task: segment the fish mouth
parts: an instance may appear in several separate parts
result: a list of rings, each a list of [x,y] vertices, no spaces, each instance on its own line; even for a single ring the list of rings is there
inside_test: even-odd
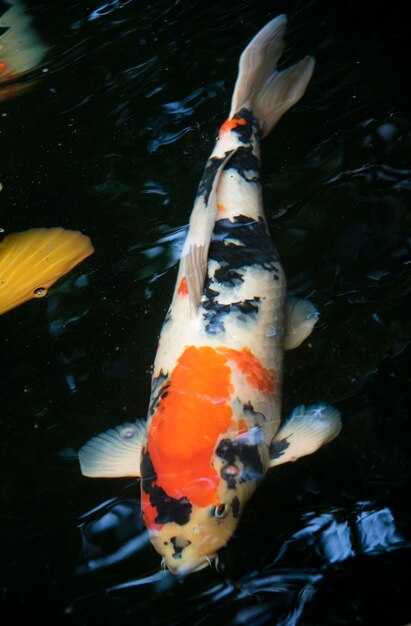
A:
[[[196,573],[210,566],[214,563],[217,569],[218,561],[218,554],[213,554],[208,556],[204,556],[202,561],[200,563],[194,564],[189,563],[176,566],[172,566],[168,565],[164,557],[161,562],[161,570],[167,570],[174,575],[181,576],[185,576],[189,574]]]

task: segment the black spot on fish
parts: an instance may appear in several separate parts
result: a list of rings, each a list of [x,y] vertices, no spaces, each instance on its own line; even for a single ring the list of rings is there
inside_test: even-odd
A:
[[[228,465],[235,465],[240,468],[238,479],[240,483],[246,482],[251,480],[258,481],[263,477],[264,470],[257,444],[249,444],[242,441],[223,439],[220,443],[216,451],[217,456],[225,461]]]
[[[206,287],[204,291],[204,298],[201,304],[204,310],[203,317],[206,329],[210,334],[216,334],[224,331],[224,317],[234,312],[239,320],[246,322],[249,316],[258,315],[259,309],[260,297],[248,300],[234,302],[227,304],[221,304],[218,300],[218,292]]]
[[[183,550],[189,545],[191,545],[191,541],[177,537],[171,537],[170,541],[173,545],[174,549],[174,553],[172,554],[173,558],[177,559],[181,559]]]
[[[281,457],[284,453],[284,451],[288,448],[290,444],[285,437],[284,439],[280,440],[275,440],[271,443],[269,451],[271,460],[272,459],[277,459]]]
[[[259,125],[257,120],[254,116],[251,111],[245,108],[241,108],[233,117],[233,119],[242,119],[246,121],[246,124],[240,124],[233,129],[233,130],[238,136],[240,142],[244,144],[249,144],[255,141],[259,143],[261,136]]]
[[[257,221],[240,213],[231,220],[227,219],[216,220],[209,252],[209,258],[218,262],[221,268],[220,272],[237,270],[256,265],[275,273],[279,272],[278,261],[278,253],[273,243],[265,222],[261,217]]]
[[[167,391],[169,385],[168,380],[169,376],[161,370],[158,376],[153,378],[151,386],[151,395],[149,407],[149,414],[150,416],[154,414],[158,406],[160,399],[164,398]]]
[[[237,496],[233,498],[232,503],[232,511],[234,519],[239,517],[240,507],[240,502]]]
[[[253,153],[252,142],[260,142],[260,130],[256,119],[249,110],[242,108],[234,117],[234,119],[244,119],[247,124],[240,124],[232,130],[238,135],[240,142],[245,145],[239,147],[233,154],[225,166],[224,170],[234,169],[239,172],[242,177],[249,182],[259,183],[259,160]],[[213,157],[208,160],[199,184],[197,195],[204,196],[204,200],[207,205],[215,178],[221,164],[229,153],[227,152],[221,157]]]
[[[189,521],[192,509],[192,506],[188,498],[184,497],[177,499],[171,497],[160,487],[156,483],[157,479],[157,475],[151,460],[150,454],[147,449],[143,449],[141,464],[141,483],[143,491],[149,495],[151,505],[156,509],[158,514],[155,519],[155,523],[160,524],[165,524],[173,521],[179,525],[184,525]]]
[[[237,271],[228,267],[229,266],[225,266],[217,269],[214,274],[214,281],[224,284],[228,286],[233,287],[240,285],[244,280],[240,273]]]
[[[255,411],[255,410],[251,402],[247,403],[243,405],[243,410],[245,414],[251,414],[253,418],[255,423],[259,423],[262,421],[266,421],[266,418],[263,413]]]
[[[254,154],[251,146],[244,147],[240,146],[233,154],[227,163],[224,169],[226,170],[235,169],[247,182],[256,183],[260,183],[259,172],[259,159]]]
[[[237,465],[231,464],[227,464],[222,467],[220,474],[221,478],[226,481],[228,489],[236,489],[238,476],[239,476],[239,469]]]
[[[249,316],[256,316],[259,311],[260,297],[241,301],[235,300],[221,304],[219,300],[219,291],[214,287],[221,285],[227,288],[232,288],[244,281],[243,274],[246,267],[258,266],[270,272],[274,280],[278,278],[279,269],[278,260],[278,254],[270,237],[266,224],[262,218],[255,220],[240,214],[232,219],[226,219],[218,220],[215,224],[213,235],[209,251],[209,259],[216,261],[218,266],[212,278],[207,274],[203,294],[202,307],[204,311],[203,316],[208,333],[215,334],[224,331],[224,317],[234,311],[243,321],[247,321]]]
[[[207,161],[202,177],[199,184],[197,195],[200,196],[204,196],[204,200],[207,205],[209,198],[213,185],[215,177],[219,169],[222,162],[227,157],[225,156],[221,158],[219,157],[213,157]]]

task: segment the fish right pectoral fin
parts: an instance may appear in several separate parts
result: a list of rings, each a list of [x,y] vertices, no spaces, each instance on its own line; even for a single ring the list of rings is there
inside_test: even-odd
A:
[[[306,338],[310,335],[319,318],[319,312],[313,303],[308,300],[295,297],[288,297],[286,301],[285,320],[285,330],[283,342],[283,346],[284,350],[291,350],[301,345]]]
[[[303,405],[294,409],[290,416],[281,427],[273,439],[270,448],[270,468],[290,461],[294,461],[303,456],[311,454],[327,443],[334,439],[340,432],[342,425],[339,411],[330,405],[323,403],[307,406]]]
[[[82,474],[88,477],[124,477],[129,476],[140,477],[140,464],[142,447],[146,434],[146,424],[144,420],[137,420],[136,422],[123,424],[100,434],[88,441],[79,451],[79,458]]]

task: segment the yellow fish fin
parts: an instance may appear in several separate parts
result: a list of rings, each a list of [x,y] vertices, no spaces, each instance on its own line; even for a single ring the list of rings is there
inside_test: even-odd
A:
[[[0,244],[0,315],[21,304],[33,298],[42,297],[47,294],[48,288],[85,258],[93,253],[94,249],[89,238],[80,232],[66,230],[60,227],[53,228],[40,228],[7,235]]]

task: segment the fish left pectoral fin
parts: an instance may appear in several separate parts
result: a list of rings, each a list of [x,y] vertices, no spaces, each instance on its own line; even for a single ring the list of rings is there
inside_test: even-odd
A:
[[[303,456],[311,454],[327,443],[334,439],[339,433],[342,427],[340,414],[338,410],[327,404],[322,403],[306,406],[296,407],[273,439],[270,448],[270,468],[290,461],[294,461]]]
[[[319,312],[313,303],[308,300],[294,297],[287,297],[286,301],[285,316],[285,329],[283,343],[284,350],[291,350],[301,345],[306,338],[310,335],[319,318]]]
[[[90,439],[79,451],[79,459],[82,475],[89,477],[124,477],[129,476],[140,477],[140,468],[141,452],[146,433],[146,424],[144,420],[137,420],[136,422],[124,424],[108,430]]]

